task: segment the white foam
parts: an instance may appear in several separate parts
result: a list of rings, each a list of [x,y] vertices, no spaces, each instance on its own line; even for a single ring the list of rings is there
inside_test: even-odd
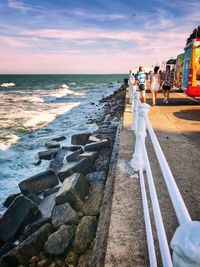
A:
[[[14,87],[15,85],[16,84],[11,82],[9,83],[3,83],[2,82],[1,87]]]
[[[68,85],[64,84],[63,85],[62,83],[61,88],[65,88],[68,89],[69,88]]]
[[[77,84],[74,82],[69,83],[70,86],[75,86]]]
[[[20,139],[17,135],[13,134],[9,134],[11,135],[7,135],[7,140],[9,140],[4,143],[1,142],[0,145],[0,150],[5,151],[9,149],[11,145],[15,144]]]

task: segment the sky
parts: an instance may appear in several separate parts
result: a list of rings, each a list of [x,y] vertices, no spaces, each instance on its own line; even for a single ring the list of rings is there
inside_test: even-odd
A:
[[[200,23],[200,0],[194,0],[91,0],[0,0],[0,74],[15,73],[19,74],[38,73],[60,74],[95,73],[126,73],[130,69],[140,66],[150,66],[161,63],[170,58],[174,58],[183,51],[187,39],[192,32]]]

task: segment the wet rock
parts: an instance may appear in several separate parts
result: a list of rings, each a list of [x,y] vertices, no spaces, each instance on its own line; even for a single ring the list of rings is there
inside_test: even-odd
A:
[[[33,223],[26,226],[19,238],[20,243],[21,242],[23,241],[38,230],[40,228],[44,225],[48,223],[51,223],[51,218],[47,218],[41,219],[40,217],[40,219]]]
[[[2,217],[0,221],[0,241],[6,242],[10,240],[13,240],[18,237],[20,232],[28,223],[38,209],[36,205],[31,201],[25,197],[23,196],[18,196],[12,203],[6,211]]]
[[[58,192],[56,196],[56,203],[57,205],[62,204],[68,202],[72,207],[74,209],[77,211],[81,210],[83,206],[83,204],[88,194],[89,188],[89,182],[82,174],[76,173],[64,180],[63,184]]]
[[[49,170],[53,171],[56,175],[60,169],[61,169],[63,165],[64,164],[56,159],[55,159],[53,160],[52,160],[49,166]]]
[[[81,149],[78,150],[72,153],[66,157],[67,162],[71,162],[76,161],[77,157],[82,153],[85,151],[81,148]]]
[[[88,197],[84,205],[84,206],[83,210],[84,214],[93,216],[98,215],[99,215],[102,202],[104,193],[104,184],[100,183],[92,183],[90,187],[90,189]]]
[[[91,161],[85,158],[78,161],[79,162],[68,163],[64,164],[62,168],[59,170],[58,175],[61,182],[63,182],[65,178],[66,178],[75,173],[78,173],[85,174],[93,170],[94,170],[94,166]]]
[[[65,136],[62,136],[54,138],[51,140],[53,141],[59,142],[67,139],[66,138]]]
[[[58,184],[58,180],[56,175],[55,175],[53,171],[49,170],[44,172],[43,172],[33,176],[19,183],[19,187],[22,193],[25,194],[29,194],[31,193],[38,194],[45,190],[50,188]]]
[[[41,203],[42,199],[36,195],[32,193],[27,196],[26,197],[35,203],[37,206]]]
[[[44,259],[40,261],[37,263],[37,267],[49,267],[51,263],[51,260],[47,258],[45,259]]]
[[[87,144],[85,146],[85,151],[98,151],[104,148],[106,148],[110,146],[110,141],[106,139],[98,142]]]
[[[7,253],[15,247],[15,244],[11,242],[8,242],[4,244],[0,249],[0,257],[1,257]]]
[[[8,208],[12,202],[17,198],[15,197],[17,197],[22,193],[16,193],[18,194],[13,194],[7,197],[3,204],[4,206]]]
[[[55,159],[60,162],[63,163],[65,160],[66,154],[67,156],[67,151],[62,149],[63,148],[59,148],[58,151],[58,152]]]
[[[97,172],[92,172],[88,174],[85,176],[87,180],[91,183],[101,183],[105,184],[106,180],[106,175],[105,171],[99,171]]]
[[[86,216],[84,217],[83,217],[80,223],[77,228],[75,239],[75,252],[79,254],[81,254],[85,252],[88,249],[96,235],[96,231],[97,223],[96,217],[92,216]]]
[[[55,194],[52,194],[48,196],[43,199],[39,206],[40,214],[41,212],[41,217],[42,219],[46,219],[51,218],[53,209],[55,207],[55,203],[56,195],[58,193],[53,193]]]
[[[48,189],[44,191],[43,196],[46,197],[53,194],[58,192],[60,188],[61,187],[53,187],[55,188]]]
[[[70,245],[74,236],[75,231],[73,227],[71,226],[62,225],[58,230],[49,236],[47,241],[46,242],[44,248],[45,252],[52,255],[59,255],[64,253],[65,252],[66,252]]]
[[[67,255],[65,259],[65,264],[66,262],[67,266],[69,266],[73,267],[77,265],[78,261],[78,256],[75,252],[71,251],[67,254]]]
[[[95,162],[96,170],[99,171],[103,171],[107,172],[109,167],[110,159],[110,157],[106,155],[100,154],[98,158]]]
[[[87,250],[84,254],[80,256],[77,267],[90,267],[91,265],[90,260],[91,262],[92,256],[92,249],[88,249],[90,250]]]
[[[61,147],[60,146],[59,142],[55,141],[50,141],[45,143],[45,147],[48,149],[57,148]]]
[[[50,149],[45,151],[38,152],[39,159],[42,160],[51,160],[55,158],[58,152],[58,148],[52,148],[54,149]]]
[[[32,235],[30,236],[26,239],[20,244],[8,253],[1,258],[1,262],[2,266],[7,266],[7,267],[23,265],[25,266],[29,266],[29,260],[34,256],[35,256],[39,255],[40,251],[42,251],[44,245],[49,235],[53,232],[53,228],[51,224],[47,224],[42,227],[36,232]]]
[[[84,145],[88,142],[89,136],[90,138],[91,133],[79,133],[81,134],[76,134],[72,135],[71,139],[71,143],[74,145]]]
[[[71,151],[76,151],[82,148],[81,146],[62,146],[63,151],[64,150]]]
[[[54,228],[58,229],[61,225],[74,225],[78,224],[78,217],[76,213],[72,208],[69,203],[67,203],[60,205],[56,206],[53,210],[52,217],[52,223],[54,227]]]
[[[100,139],[93,135],[92,134],[89,138],[87,143],[90,143],[102,141]]]
[[[90,151],[92,152],[85,152],[79,155],[77,158],[78,161],[85,158],[88,159],[93,163],[94,163],[94,162],[98,157],[98,152],[94,151]]]

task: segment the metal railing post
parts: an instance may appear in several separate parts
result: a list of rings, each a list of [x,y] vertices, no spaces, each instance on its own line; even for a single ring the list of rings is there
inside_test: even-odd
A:
[[[132,125],[132,129],[135,133],[136,135],[137,129],[138,113],[138,108],[140,101],[140,92],[135,91],[133,95],[133,118]]]
[[[132,168],[136,171],[143,170],[145,170],[145,166],[142,149],[141,143],[144,138],[145,140],[146,134],[146,124],[144,118],[144,114],[147,114],[149,110],[150,106],[148,104],[144,103],[143,104],[139,104],[138,109],[138,118],[137,129],[135,133],[136,137],[135,148],[133,156],[131,163]]]
[[[170,245],[173,251],[173,267],[200,267],[200,222],[198,221],[191,221],[189,222],[179,226],[176,231],[173,237]]]

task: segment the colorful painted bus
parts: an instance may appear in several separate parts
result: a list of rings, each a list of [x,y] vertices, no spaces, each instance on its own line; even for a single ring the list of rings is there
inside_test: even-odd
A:
[[[200,97],[200,38],[196,38],[194,39],[190,39],[185,48],[184,59],[183,65],[182,84],[181,88],[185,91],[188,96],[195,97]]]

